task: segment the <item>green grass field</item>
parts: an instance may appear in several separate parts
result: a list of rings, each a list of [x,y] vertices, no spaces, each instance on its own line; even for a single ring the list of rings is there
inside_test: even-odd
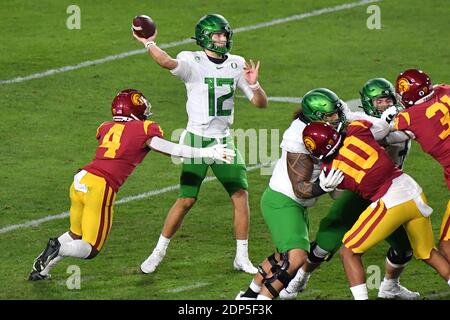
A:
[[[69,218],[54,220],[37,225],[0,233],[0,299],[231,299],[250,282],[250,275],[234,271],[232,266],[235,250],[232,223],[232,208],[225,192],[216,180],[203,185],[198,202],[171,243],[164,262],[153,275],[141,275],[138,267],[151,251],[159,236],[166,213],[176,198],[177,190],[116,206],[113,228],[102,253],[92,262],[66,258],[52,271],[52,281],[31,283],[26,280],[34,258],[41,251],[49,237],[58,236],[68,229]],[[68,211],[69,206],[68,189],[75,170],[91,160],[96,145],[95,132],[100,123],[110,118],[110,103],[117,91],[130,87],[142,90],[153,105],[154,119],[160,123],[168,139],[174,130],[186,127],[184,84],[157,65],[144,53],[133,56],[58,74],[15,83],[0,84],[0,104],[2,112],[0,166],[0,229]],[[327,87],[335,91],[345,100],[357,98],[360,87],[368,78],[383,76],[393,81],[399,72],[410,67],[421,67],[438,83],[450,81],[450,42],[442,35],[449,27],[448,1],[436,0],[430,3],[418,0],[375,2],[381,9],[381,30],[369,30],[366,25],[368,4],[252,30],[237,32],[234,37],[233,53],[261,61],[260,81],[270,97],[300,97],[313,87]],[[158,25],[158,44],[164,44],[192,37],[196,21],[204,14],[214,12],[223,14],[235,29],[348,3],[357,0],[279,1],[268,2],[232,0],[218,4],[201,0],[185,1],[76,1],[81,10],[81,30],[66,29],[67,7],[73,2],[65,0],[44,0],[37,2],[10,0],[2,4],[0,19],[2,38],[0,45],[0,80],[8,80],[142,48],[130,35],[130,22],[136,14],[149,14]],[[432,219],[436,238],[449,193],[444,184],[441,167],[415,143],[404,170],[415,178],[426,192],[434,212]],[[177,184],[180,168],[161,155],[152,152],[119,191],[118,199]],[[234,129],[279,129],[281,134],[289,126],[292,113],[298,106],[294,103],[271,102],[266,110],[255,109],[246,99],[236,98]],[[260,212],[259,199],[270,178],[254,170],[248,173],[251,212],[250,257],[256,265],[274,250],[268,231]],[[298,299],[351,299],[341,261],[337,258],[322,267],[312,278],[307,289]],[[402,283],[429,299],[450,299],[450,291],[447,284],[430,268],[415,259],[409,264],[402,277]],[[326,196],[310,211],[311,239],[315,234],[320,220],[326,213],[332,201]],[[365,265],[379,265],[382,271],[387,244],[381,243],[364,256]],[[81,290],[69,290],[66,285],[69,265],[79,265],[82,275]],[[181,50],[198,50],[194,43],[170,47],[167,52],[174,56]],[[376,298],[376,289],[370,291],[370,297]]]

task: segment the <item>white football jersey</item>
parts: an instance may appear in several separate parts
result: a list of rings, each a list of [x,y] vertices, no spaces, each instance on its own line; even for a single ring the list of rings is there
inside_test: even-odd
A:
[[[310,207],[314,205],[318,198],[306,199],[302,199],[297,197],[294,192],[288,175],[287,166],[287,152],[309,154],[303,142],[303,131],[306,125],[305,123],[298,119],[296,119],[291,124],[289,128],[284,132],[282,141],[280,145],[282,151],[282,155],[275,165],[272,176],[269,183],[269,187],[273,190],[281,193],[289,197],[298,203],[305,207]],[[310,181],[313,182],[317,179],[320,173],[320,162],[314,165],[313,173]]]
[[[403,166],[410,149],[411,145],[411,139],[403,142],[390,144],[385,146],[384,147],[386,151],[391,159],[396,165],[398,168],[402,169]],[[357,120],[367,120],[371,122],[385,121],[378,118],[373,117],[368,115],[363,112],[352,112],[346,114],[348,120],[352,121]],[[389,133],[392,134],[394,133]]]
[[[221,64],[217,64],[210,61],[204,51],[182,51],[177,56],[178,66],[170,72],[185,82],[187,93],[187,98],[186,109],[188,116],[187,130],[197,135],[212,138],[220,138],[230,135],[229,129],[233,122],[234,110],[234,94],[238,86],[250,101],[253,97],[253,92],[250,88],[244,77],[243,69],[245,65],[245,59],[239,56],[229,54],[227,59]]]

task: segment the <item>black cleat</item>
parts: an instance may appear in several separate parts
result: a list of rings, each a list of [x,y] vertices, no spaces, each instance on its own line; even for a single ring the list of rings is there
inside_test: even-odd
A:
[[[34,281],[45,280],[50,279],[50,275],[42,275],[38,272],[34,270],[32,270],[29,275],[28,281]]]
[[[35,260],[33,266],[33,270],[37,272],[39,274],[45,269],[51,260],[55,258],[58,255],[60,247],[61,246],[57,238],[50,238],[45,249]],[[31,273],[30,276],[31,278]]]

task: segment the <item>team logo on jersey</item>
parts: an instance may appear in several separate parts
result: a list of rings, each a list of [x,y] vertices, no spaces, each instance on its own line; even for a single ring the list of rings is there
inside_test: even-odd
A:
[[[132,100],[133,105],[138,106],[143,105],[144,103],[141,95],[137,93],[133,93],[131,97],[131,102]]]
[[[237,63],[233,62],[231,64],[231,68],[233,69],[237,69]]]
[[[314,151],[316,149],[316,145],[313,139],[309,137],[304,137],[304,143],[306,147],[309,151]]]
[[[195,56],[195,58],[194,58],[196,62],[200,62],[200,57],[199,56]]]
[[[401,94],[409,90],[410,86],[409,81],[405,78],[401,78],[397,83],[397,88],[399,93]]]

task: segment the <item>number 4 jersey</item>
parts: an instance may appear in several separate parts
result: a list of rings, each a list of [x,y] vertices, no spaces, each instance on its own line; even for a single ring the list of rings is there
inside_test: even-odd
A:
[[[91,173],[105,178],[116,192],[135,168],[144,158],[150,150],[145,143],[148,139],[156,136],[162,138],[164,134],[158,124],[152,121],[143,121],[134,120],[127,122],[118,122],[110,121],[102,123],[97,130],[97,138],[99,142],[93,161],[84,167],[85,170]]]
[[[249,87],[244,77],[243,69],[245,65],[245,59],[239,56],[229,54],[227,59],[222,64],[216,64],[209,60],[205,52],[201,51],[192,52],[190,51],[182,51],[177,56],[178,66],[170,72],[185,82],[187,93],[187,99],[186,108],[188,116],[187,130],[197,135],[212,138],[220,138],[230,135],[229,128],[233,124],[234,104],[233,95],[238,86],[250,101],[253,97],[253,92]]]
[[[395,119],[394,128],[398,130],[408,130],[414,133],[415,140],[419,142],[423,150],[429,154],[439,162],[444,167],[446,180],[449,191],[450,189],[450,141],[448,137],[450,133],[450,86],[446,85],[439,85],[434,88],[434,94],[431,99],[407,109],[399,114]]]

